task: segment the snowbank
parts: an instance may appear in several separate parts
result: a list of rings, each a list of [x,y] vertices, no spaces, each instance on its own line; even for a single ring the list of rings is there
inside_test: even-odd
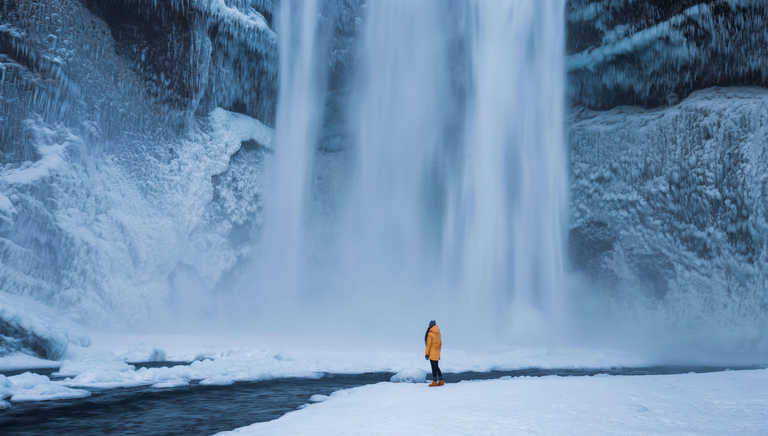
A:
[[[46,376],[27,372],[19,375],[8,377],[0,375],[0,401],[7,399],[13,402],[39,401],[75,398],[81,398],[89,396],[90,392],[86,390],[77,389],[73,389],[52,381]]]
[[[425,435],[567,434],[573,435],[627,434],[766,434],[768,430],[768,370],[670,376],[560,377],[526,378],[450,384],[440,388],[429,388],[423,384],[402,384],[382,383],[336,392],[326,401],[310,405],[273,421],[256,424],[220,434],[255,435],[314,434]]]
[[[59,362],[45,359],[41,359],[27,354],[15,352],[0,357],[0,371],[11,371],[35,368],[59,368],[60,364]]]

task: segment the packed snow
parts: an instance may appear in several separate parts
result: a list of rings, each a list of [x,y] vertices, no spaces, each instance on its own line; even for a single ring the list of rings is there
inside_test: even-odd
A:
[[[721,435],[726,434],[756,435],[768,433],[768,370],[653,376],[619,376],[523,378],[457,383],[434,388],[421,384],[379,383],[333,393],[328,400],[309,405],[273,421],[255,424],[218,435],[282,435],[286,434],[323,435],[367,434],[372,435],[421,435],[571,434],[575,435],[620,434],[624,435],[675,434]]]

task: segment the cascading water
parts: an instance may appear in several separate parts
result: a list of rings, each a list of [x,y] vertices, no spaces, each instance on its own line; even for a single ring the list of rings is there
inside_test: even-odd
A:
[[[562,1],[510,0],[501,2],[476,1],[471,18],[472,96],[467,118],[464,159],[465,167],[454,211],[464,225],[459,244],[463,254],[463,288],[466,293],[475,290],[497,308],[499,328],[512,327],[516,335],[532,336],[562,316],[563,234],[565,229],[566,189],[566,165],[564,146],[564,34]]]
[[[280,81],[277,112],[275,141],[277,149],[268,179],[271,183],[265,199],[265,222],[262,235],[257,272],[260,304],[265,307],[292,300],[298,290],[305,270],[303,250],[306,210],[310,188],[310,172],[322,111],[318,110],[324,90],[321,85],[324,71],[319,68],[321,50],[317,36],[318,30],[319,0],[314,0],[290,2],[290,7],[281,7],[279,18],[280,40]]]
[[[259,271],[268,277],[272,298],[331,314],[352,324],[368,323],[375,329],[412,329],[430,318],[443,319],[470,337],[481,329],[495,331],[507,339],[525,337],[561,311],[563,262],[562,239],[566,201],[566,173],[563,139],[564,83],[564,1],[556,0],[465,1],[446,8],[442,0],[369,2],[346,116],[349,138],[346,190],[329,193],[340,197],[335,222],[325,224],[338,228],[329,244],[307,243],[321,230],[302,221],[312,200],[307,197],[307,181],[316,169],[311,159],[322,101],[317,96],[317,74],[312,66],[311,43],[303,38],[316,33],[305,2],[298,9],[304,18],[293,22],[284,17],[297,12],[282,12],[281,31],[281,85],[277,126],[274,201],[269,202],[264,237],[265,254],[276,252]],[[320,260],[308,264],[301,250],[323,250]],[[295,286],[302,298],[290,298],[286,288]]]

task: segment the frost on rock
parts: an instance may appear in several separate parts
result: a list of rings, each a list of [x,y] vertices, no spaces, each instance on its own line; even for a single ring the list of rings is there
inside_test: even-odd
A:
[[[768,145],[768,91],[755,88],[715,88],[697,92],[678,105],[667,109],[648,110],[626,107],[604,112],[576,109],[571,115],[570,141],[571,155],[571,220],[570,247],[573,266],[601,283],[608,293],[619,299],[632,289],[639,290],[673,319],[692,328],[705,324],[724,337],[709,337],[706,341],[714,346],[721,340],[737,349],[766,349],[763,332],[768,324],[765,308],[768,303]]]
[[[629,104],[652,106],[674,104],[695,90],[717,85],[768,85],[768,34],[764,31],[768,23],[768,4],[761,1],[695,0],[668,2],[649,2],[622,0],[568,0],[568,44],[569,92],[573,102],[593,108],[605,108]]]
[[[38,356],[44,359],[57,360],[64,356],[70,343],[83,346],[88,345],[90,341],[78,328],[67,322],[61,320],[56,312],[27,298],[15,296],[0,292],[0,356],[20,352]]]
[[[169,1],[21,0],[0,5],[0,131],[0,287],[6,294],[26,296],[67,313],[61,317],[98,324],[144,319],[174,304],[181,319],[192,319],[206,311],[196,294],[210,291],[249,247],[233,234],[258,224],[261,167],[245,168],[270,150],[276,91],[276,40],[271,25],[272,1]]]

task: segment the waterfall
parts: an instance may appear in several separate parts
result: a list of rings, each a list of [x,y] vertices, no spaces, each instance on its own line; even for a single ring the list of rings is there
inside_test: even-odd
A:
[[[452,323],[470,339],[481,331],[492,331],[506,339],[531,336],[563,311],[563,237],[566,202],[566,167],[564,145],[564,0],[453,1],[449,9],[442,0],[368,2],[344,119],[349,136],[343,190],[329,193],[339,204],[331,243],[308,243],[321,229],[302,220],[315,202],[308,198],[307,189],[313,171],[312,152],[323,108],[312,62],[320,63],[309,39],[314,33],[308,1],[281,13],[281,81],[277,126],[274,189],[265,227],[266,267],[262,273],[277,278],[269,283],[274,299],[291,300],[285,287],[299,286],[301,295],[290,307],[307,306],[353,325],[366,323],[376,330],[409,330],[434,317]],[[317,262],[306,262],[311,250],[323,251]],[[302,13],[302,20],[289,22],[285,16]]]
[[[281,307],[298,297],[305,270],[305,248],[307,208],[311,184],[310,176],[322,113],[323,79],[325,72],[322,67],[322,38],[319,38],[318,20],[320,5],[318,0],[290,1],[290,7],[281,7],[279,13],[279,42],[280,54],[279,87],[275,136],[275,154],[267,175],[269,185],[266,190],[264,222],[255,273],[257,281],[248,285],[256,287],[262,315],[277,305]]]
[[[464,159],[465,165],[454,211],[465,225],[458,245],[463,253],[462,278],[465,292],[477,292],[497,308],[498,328],[514,330],[513,334],[535,335],[563,315],[563,234],[566,224],[566,163],[564,145],[564,48],[563,1],[509,0],[498,2],[475,1],[472,9],[471,54],[473,92],[467,118]]]

